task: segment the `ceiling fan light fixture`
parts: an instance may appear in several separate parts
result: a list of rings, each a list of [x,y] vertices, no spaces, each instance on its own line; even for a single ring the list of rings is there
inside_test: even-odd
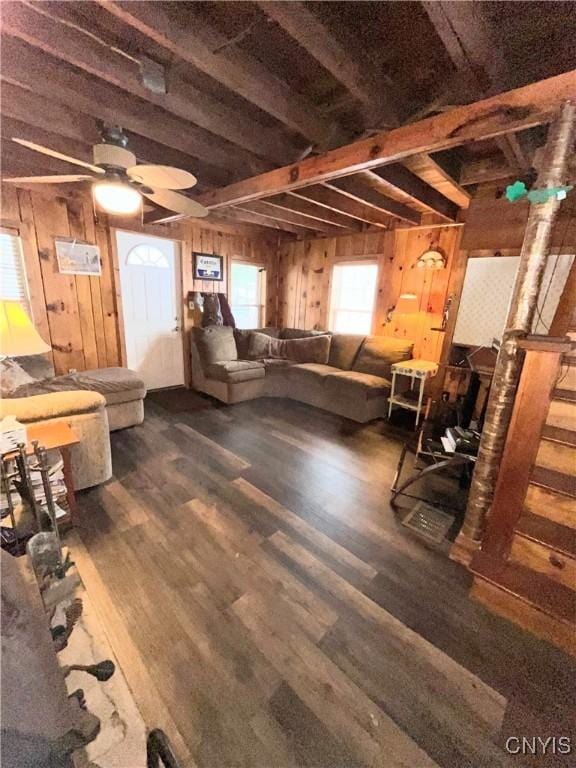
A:
[[[137,213],[141,210],[142,202],[142,197],[138,191],[129,185],[125,183],[114,181],[101,181],[93,185],[93,194],[96,204],[100,207],[107,213],[114,215],[132,215]]]

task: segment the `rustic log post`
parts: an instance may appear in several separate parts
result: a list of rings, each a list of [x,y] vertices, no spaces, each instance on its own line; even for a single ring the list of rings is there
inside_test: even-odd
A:
[[[547,257],[553,223],[561,203],[554,197],[544,203],[531,205],[520,256],[520,261],[510,308],[495,369],[477,461],[473,477],[463,526],[452,548],[451,557],[465,564],[469,563],[474,553],[480,546],[484,533],[486,520],[492,503],[521,368],[522,354],[518,347],[518,341],[531,331]],[[568,161],[573,147],[576,104],[567,101],[550,127],[543,163],[536,184],[537,188],[553,188],[565,184]]]

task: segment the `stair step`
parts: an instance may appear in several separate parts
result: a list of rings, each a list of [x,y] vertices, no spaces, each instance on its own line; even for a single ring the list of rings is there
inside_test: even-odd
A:
[[[528,512],[550,520],[564,526],[576,529],[576,499],[530,483],[528,489],[525,500],[524,505]]]
[[[542,435],[543,439],[562,444],[574,447],[576,447],[576,431],[554,427],[546,425],[543,430]]]
[[[576,468],[576,448],[568,445],[547,440],[542,440],[539,445],[535,463],[536,466],[569,475],[573,475]]]
[[[538,466],[533,469],[530,481],[532,483],[547,488],[551,490],[576,499],[576,481],[574,477],[560,472]]]
[[[558,388],[553,390],[552,397],[555,400],[561,400],[573,402],[576,402],[576,392],[570,389],[562,388]]]
[[[547,425],[576,431],[576,404],[566,400],[551,400],[546,421]]]
[[[526,514],[519,520],[514,534],[510,556],[510,560],[543,574],[549,578],[571,589],[576,591],[576,531],[570,528],[536,515]]]
[[[522,516],[516,526],[515,533],[544,545],[549,549],[564,555],[569,558],[576,560],[576,531],[572,528],[553,522],[534,514],[528,513]]]
[[[573,591],[554,581],[517,563],[502,561],[481,551],[475,554],[469,567],[474,575],[474,583],[470,595],[495,612],[568,652],[576,655],[576,602]]]

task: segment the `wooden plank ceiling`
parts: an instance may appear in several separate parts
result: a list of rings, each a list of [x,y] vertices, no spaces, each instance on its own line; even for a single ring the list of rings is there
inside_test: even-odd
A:
[[[3,176],[68,173],[72,166],[10,142],[16,136],[89,161],[104,122],[122,126],[139,161],[174,165],[193,171],[200,181],[193,192],[210,201],[209,192],[398,127],[449,109],[575,68],[576,19],[569,3],[544,3],[370,2],[119,2],[115,1],[27,2],[2,3],[1,98]],[[397,162],[285,190],[271,190],[267,196],[219,205],[211,219],[240,222],[294,236],[332,235],[367,228],[454,222],[470,200],[470,185],[529,173],[535,149],[543,142],[543,128],[532,129],[439,152],[416,154]],[[150,69],[164,77],[165,89],[150,86]],[[160,209],[146,215],[151,222],[166,220],[168,213]]]

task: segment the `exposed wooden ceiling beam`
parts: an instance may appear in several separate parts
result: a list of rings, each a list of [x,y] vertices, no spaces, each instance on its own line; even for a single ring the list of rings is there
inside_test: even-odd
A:
[[[518,136],[510,135],[505,137],[497,137],[496,140],[498,147],[505,157],[507,162],[512,168],[516,168],[523,172],[527,172],[531,167],[531,161],[521,145]]]
[[[48,96],[41,96],[32,92],[26,88],[8,81],[2,77],[0,108],[2,115],[50,132],[57,133],[61,136],[77,141],[85,142],[90,145],[100,141],[100,135],[96,121],[89,116],[76,112],[66,105],[54,100]],[[5,50],[3,41],[3,51]]]
[[[315,13],[311,11],[306,3],[295,0],[288,2],[272,2],[267,0],[258,3],[266,14],[275,21],[295,40],[342,84],[369,112],[370,125],[398,126],[398,101],[392,86],[376,71],[371,61],[364,58],[361,51],[347,49]],[[452,220],[455,213],[450,209],[438,212]],[[441,207],[445,206],[440,198],[434,198]],[[434,206],[426,206],[433,210]]]
[[[311,237],[313,231],[307,228],[285,222],[281,222],[277,220],[243,208],[242,206],[234,206],[218,212],[218,214],[230,219],[235,220],[248,222],[280,231],[287,232],[305,237]]]
[[[296,197],[311,201],[325,208],[329,211],[345,214],[358,220],[381,228],[388,229],[393,219],[383,211],[361,202],[346,195],[333,188],[323,185],[313,185],[308,187],[301,188],[289,193],[291,197]]]
[[[459,209],[456,205],[401,164],[393,164],[374,169],[370,172],[383,181],[392,188],[404,193],[424,206],[430,211],[437,214],[450,221],[455,221]]]
[[[373,206],[385,212],[390,215],[410,223],[419,224],[421,216],[420,213],[403,204],[389,198],[372,188],[360,179],[353,176],[346,176],[346,177],[332,180],[329,185],[356,199]]]
[[[548,122],[566,100],[574,98],[576,91],[576,69],[569,72],[470,104],[456,108],[448,112],[371,137],[279,169],[262,174],[201,196],[200,201],[209,208],[217,208],[261,198],[336,178],[362,170],[367,170],[401,160],[417,153],[445,150],[472,141],[501,135]]]
[[[271,203],[277,206],[303,215],[309,217],[312,222],[317,221],[347,229],[355,229],[360,230],[362,226],[359,221],[342,213],[331,210],[324,206],[290,193],[269,197],[265,202]]]
[[[256,59],[234,46],[223,47],[228,41],[219,31],[205,23],[199,16],[195,16],[193,23],[178,24],[160,3],[136,2],[119,2],[107,0],[98,0],[102,6],[122,21],[232,90],[319,146],[325,147],[328,139],[337,144],[344,140],[341,131],[321,117],[314,105],[292,90],[289,84],[278,78]]]
[[[309,7],[307,3],[295,0],[291,2],[259,2],[260,7],[272,19],[314,58],[364,106],[369,108],[372,124],[394,126],[398,121],[392,88],[377,73],[370,60],[365,59],[361,51],[355,49],[351,51],[340,42],[326,25]]]
[[[516,168],[509,165],[502,157],[489,157],[470,161],[462,165],[460,177],[460,183],[465,186],[491,182],[505,179],[516,175]]]
[[[467,77],[473,94],[478,98],[485,94],[504,90],[513,84],[513,78],[500,47],[493,42],[491,30],[483,17],[481,4],[477,4],[473,10],[469,4],[442,0],[435,0],[435,2],[424,2],[423,5],[456,69]],[[525,172],[530,166],[514,137],[507,135],[496,137],[496,143],[510,165]]]
[[[403,165],[425,182],[434,188],[448,199],[455,203],[459,208],[468,209],[472,197],[461,185],[457,179],[459,175],[459,170],[452,162],[448,167],[443,159],[441,164],[435,157],[429,154],[417,154],[403,159]]]
[[[2,78],[21,84],[34,91],[74,109],[113,124],[119,124],[128,129],[190,155],[207,160],[213,165],[232,170],[238,177],[253,172],[254,163],[237,148],[218,140],[209,133],[167,113],[162,109],[123,92],[113,86],[80,73],[50,56],[15,38],[5,37],[3,41],[2,54]]]
[[[63,138],[92,145],[101,141],[100,132],[96,118],[73,110],[58,102],[59,92],[57,86],[49,82],[46,86],[46,96],[41,96],[25,88],[2,79],[2,98],[0,102],[0,108],[3,118],[11,118],[31,127],[30,131],[19,133],[17,137],[34,141],[33,134],[36,130],[48,131]],[[127,131],[130,149],[134,152],[140,162],[174,165],[194,173],[203,187],[219,187],[231,180],[230,173],[222,169],[211,166],[195,158],[136,134]],[[48,136],[45,141],[36,142],[57,149]],[[37,87],[41,90],[41,81]]]
[[[8,140],[14,138],[21,138],[71,156],[89,163],[93,162],[91,146],[88,142],[79,141],[72,138],[67,138],[55,133],[50,132],[10,117],[4,116],[0,122],[0,127],[2,140]],[[40,162],[41,155],[31,150],[26,150],[32,155]],[[70,165],[66,167],[71,169]]]
[[[243,116],[238,110],[230,109],[219,100],[176,77],[170,79],[168,92],[164,94],[154,93],[144,85],[139,62],[122,54],[78,28],[63,24],[60,18],[63,13],[65,22],[69,19],[69,4],[44,2],[31,4],[9,3],[3,8],[3,32],[20,39],[131,94],[164,109],[168,112],[194,124],[256,156],[278,163],[292,161],[294,153],[280,133]]]
[[[491,90],[503,90],[509,81],[507,67],[500,49],[492,43],[490,29],[482,16],[482,9],[478,4],[472,9],[468,4],[441,0],[421,3],[422,4],[456,69],[463,72],[465,76],[471,76],[481,94]]]
[[[250,211],[282,223],[286,223],[307,229],[312,232],[321,232],[328,235],[335,235],[340,234],[343,230],[339,227],[327,224],[321,221],[312,219],[311,218],[282,207],[275,205],[268,201],[253,201],[255,202],[246,203],[241,206],[243,211]]]

